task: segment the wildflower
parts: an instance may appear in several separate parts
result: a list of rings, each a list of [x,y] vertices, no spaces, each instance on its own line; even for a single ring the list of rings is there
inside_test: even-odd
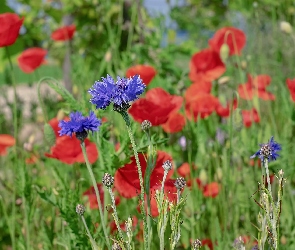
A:
[[[85,211],[85,207],[83,205],[79,204],[76,206],[76,213],[81,216],[83,215]]]
[[[240,55],[242,50],[246,43],[246,37],[243,31],[234,27],[224,27],[220,29],[219,29],[209,41],[209,44],[212,49],[218,53],[219,53],[221,48],[224,44],[228,45],[229,51],[229,55]]]
[[[19,16],[13,13],[2,13],[4,14],[0,14],[0,22],[1,26],[0,31],[0,48],[3,47],[9,46],[15,43],[16,40],[19,34],[19,31],[23,23],[24,19],[20,19]]]
[[[260,149],[253,155],[249,158],[254,158],[257,156],[263,161],[264,159],[268,159],[270,161],[275,160],[280,156],[276,153],[281,150],[281,145],[278,143],[274,141],[274,137],[272,136],[268,143],[260,144]]]
[[[186,185],[186,181],[185,181],[184,177],[178,177],[175,182],[174,184],[177,189],[179,190],[183,189]]]
[[[129,110],[129,114],[133,117],[134,120],[138,122],[142,122],[147,119],[151,122],[153,126],[158,126],[166,123],[172,113],[177,112],[181,108],[183,100],[182,96],[171,95],[167,92],[161,88],[153,88],[147,92],[145,98],[142,98],[134,102]]]
[[[243,122],[245,127],[251,127],[252,123],[253,122],[258,123],[260,122],[260,118],[258,112],[255,108],[250,109],[252,110],[243,110],[241,111],[242,115]]]
[[[286,81],[287,86],[288,88],[293,102],[295,102],[295,79],[289,79],[289,77]]]
[[[85,161],[80,145],[81,143],[77,138],[75,135],[71,137],[66,136],[58,137],[57,136],[55,144],[51,147],[50,153],[45,153],[45,156],[49,158],[53,158],[67,164],[80,163],[84,163]],[[95,143],[90,142],[90,140],[86,138],[84,142],[86,148],[86,152],[90,163],[92,164],[97,160],[98,156],[98,152]]]
[[[132,77],[136,75],[139,75],[143,82],[146,86],[150,83],[155,76],[157,72],[156,71],[152,66],[146,65],[136,65],[132,67],[131,67],[127,70],[126,75],[128,77]]]
[[[7,154],[7,151],[6,151],[8,147],[11,147],[15,145],[15,140],[13,136],[6,134],[0,134],[0,156],[3,156]]]
[[[270,84],[271,80],[271,77],[267,75],[259,75],[255,77],[252,77],[249,73],[248,77],[248,81],[246,83],[238,85],[238,90],[239,96],[243,99],[248,100],[252,100],[255,95],[257,95],[260,99],[265,100],[275,100],[275,96],[271,93],[266,90],[266,87]]]
[[[226,70],[226,68],[219,55],[219,51],[218,53],[209,48],[208,48],[194,54],[191,59],[190,64],[190,70],[189,77],[191,81],[205,81],[210,82],[220,77]]]
[[[114,104],[114,110],[119,111],[117,112],[126,111],[130,107],[129,103],[137,99],[143,92],[146,87],[142,82],[142,79],[137,75],[133,77],[127,78],[122,78],[118,76],[116,84],[115,81],[111,76],[107,75],[107,78],[102,77],[102,81],[96,81],[92,87],[88,91],[92,96],[90,102],[95,105],[97,109],[104,109],[112,103]]]
[[[203,188],[203,193],[204,197],[210,197],[215,198],[219,193],[219,186],[217,182],[211,182],[213,183],[206,184]]]
[[[102,179],[102,183],[107,187],[111,187],[113,185],[114,181],[114,176],[113,178],[110,174],[106,173],[105,173]]]
[[[51,36],[52,40],[57,41],[64,41],[71,40],[76,30],[76,26],[74,25],[68,25],[70,26],[65,26],[58,29],[52,32]]]
[[[187,101],[185,105],[185,109],[188,119],[194,119],[196,122],[199,116],[202,120],[203,119],[207,117],[217,109],[219,105],[219,99],[214,96],[210,94],[204,93],[200,93],[195,96]]]
[[[34,71],[44,63],[44,57],[46,56],[47,52],[47,50],[41,48],[35,47],[31,48],[30,48],[22,52],[20,56],[18,58],[18,64],[21,70],[26,73],[31,73]]]
[[[132,198],[137,196],[140,189],[140,185],[139,181],[135,157],[134,156],[130,158],[130,163],[125,164],[125,165],[117,170],[115,174],[115,186],[118,191],[123,197],[128,198]],[[172,157],[167,153],[162,151],[158,151],[155,166],[151,174],[150,179],[150,187],[151,189],[155,186],[161,185],[159,180],[163,180],[164,171],[162,166],[164,162],[168,160],[172,163]],[[147,165],[146,159],[144,154],[140,153],[138,155],[144,177],[146,171]],[[166,179],[168,180],[173,175],[173,171],[169,171]]]
[[[96,131],[98,130],[100,125],[101,125],[101,121],[96,117],[93,111],[90,111],[89,117],[85,117],[79,112],[72,112],[70,115],[70,120],[68,121],[63,121],[63,120],[59,122],[59,127],[62,129],[58,132],[60,136],[65,135],[72,137],[72,136],[75,132],[78,139],[79,139],[78,135],[83,134],[85,134],[86,131],[86,136],[84,137],[87,137],[87,131]]]
[[[216,112],[220,117],[229,117],[230,113],[231,110],[235,110],[236,109],[238,104],[237,99],[233,99],[231,102],[227,102],[227,104],[225,108],[219,101],[219,104],[217,105]]]
[[[289,23],[285,21],[281,21],[280,24],[280,30],[286,33],[287,34],[291,34],[293,30],[293,29],[290,23]]]
[[[185,125],[186,123],[185,117],[181,114],[176,112],[174,112],[170,114],[168,119],[166,123],[161,125],[161,126],[166,133],[176,133],[181,131]]]

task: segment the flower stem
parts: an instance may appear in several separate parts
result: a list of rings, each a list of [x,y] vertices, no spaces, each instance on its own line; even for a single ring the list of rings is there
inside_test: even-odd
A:
[[[114,211],[113,214],[112,214],[117,228],[118,230],[119,235],[123,244],[125,243],[122,231],[120,226],[117,212],[116,207],[114,195],[111,188],[109,187],[107,187],[109,193],[111,198],[113,211]]]
[[[91,235],[91,234],[86,223],[85,219],[83,215],[81,215],[81,218],[83,223],[86,230],[92,246],[94,250],[98,250],[97,246],[96,245],[95,241]]]
[[[96,181],[92,170],[91,165],[88,159],[86,152],[85,143],[83,142],[82,141],[81,146],[83,154],[86,164],[88,171],[89,172],[93,187],[94,187],[95,192],[98,204],[100,214],[101,222],[105,237],[106,242],[108,249],[111,249],[109,240],[105,224],[104,219],[103,213],[102,206],[100,198],[99,190],[98,190]]]
[[[272,196],[272,192],[271,187],[270,178],[268,164],[268,160],[266,157],[264,160],[264,165],[266,173],[268,188],[268,190],[271,196]]]
[[[144,237],[144,249],[149,249],[148,239],[149,235],[147,221],[145,213],[144,198],[144,185],[142,172],[140,163],[138,155],[137,149],[134,138],[131,128],[130,123],[130,119],[126,111],[124,112],[120,112],[126,124],[127,129],[128,133],[132,146],[136,162],[138,171],[140,186],[140,200],[141,200],[140,204],[140,208],[143,220],[143,224],[144,230],[143,229]]]

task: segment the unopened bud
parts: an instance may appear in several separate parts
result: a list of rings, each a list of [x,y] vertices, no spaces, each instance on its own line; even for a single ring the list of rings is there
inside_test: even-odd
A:
[[[218,84],[222,85],[228,82],[229,82],[230,78],[229,76],[224,76],[218,79]]]
[[[107,187],[111,187],[113,185],[114,181],[114,176],[113,178],[110,174],[106,173],[105,173],[102,179],[102,183]]]
[[[76,207],[76,213],[81,216],[83,215],[85,211],[85,207],[81,204],[78,204]]]
[[[287,34],[291,34],[293,30],[293,29],[290,23],[285,21],[281,21],[280,24],[280,30]]]
[[[169,171],[172,169],[172,164],[170,160],[166,160],[163,164],[162,166],[164,170],[168,172]]]
[[[225,43],[220,47],[220,57],[224,63],[227,59],[228,59],[230,50],[228,45]]]
[[[145,120],[141,123],[141,127],[143,131],[145,131],[152,127],[152,125],[150,121],[149,120]]]

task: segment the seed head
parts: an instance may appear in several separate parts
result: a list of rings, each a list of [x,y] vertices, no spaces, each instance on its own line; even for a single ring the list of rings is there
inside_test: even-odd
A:
[[[197,250],[201,248],[202,244],[200,240],[198,239],[196,239],[192,244],[193,250]]]
[[[110,174],[106,173],[105,173],[102,179],[102,183],[107,187],[111,187],[113,185],[114,181],[114,176],[113,178]]]
[[[152,123],[148,120],[144,120],[141,124],[141,128],[144,132],[145,131],[152,127]]]
[[[76,207],[76,213],[81,216],[83,215],[85,211],[85,207],[81,204],[78,204]]]
[[[184,188],[186,186],[186,182],[184,178],[185,177],[178,177],[175,182],[174,184],[176,188],[180,190]]]
[[[165,172],[166,170],[167,172],[171,170],[172,168],[172,164],[170,160],[166,160],[163,164],[162,166]]]
[[[120,245],[119,244],[115,242],[112,246],[112,250],[121,250],[122,249]]]

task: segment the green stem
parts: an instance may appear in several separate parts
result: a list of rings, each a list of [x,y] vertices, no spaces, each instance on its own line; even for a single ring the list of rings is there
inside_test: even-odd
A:
[[[120,226],[117,212],[116,207],[114,195],[111,188],[109,187],[107,187],[109,193],[111,198],[113,211],[114,211],[113,214],[112,214],[117,228],[118,230],[118,232],[122,242],[123,245],[125,242],[123,235],[122,230]]]
[[[85,219],[83,215],[81,215],[81,218],[83,223],[86,230],[91,243],[93,248],[96,250],[98,250],[97,246],[96,245],[95,241],[91,235],[91,234],[86,223]]]
[[[130,119],[128,115],[128,113],[123,111],[124,112],[120,112],[126,124],[127,129],[128,133],[132,146],[136,162],[139,177],[140,187],[140,198],[141,202],[140,203],[141,215],[142,213],[144,232],[143,230],[144,236],[144,249],[149,249],[148,239],[148,235],[149,235],[147,222],[145,213],[144,198],[144,185],[142,172],[140,163],[139,159],[136,145],[133,134],[131,128],[130,123]]]
[[[26,230],[26,249],[29,250],[30,248],[30,235],[29,220],[29,216],[28,216],[26,197],[24,196],[22,197],[24,209],[25,224]]]
[[[108,249],[111,249],[109,240],[105,224],[104,219],[103,213],[102,206],[100,198],[99,190],[98,190],[96,181],[92,170],[91,165],[88,159],[86,152],[85,143],[83,142],[82,141],[81,146],[82,150],[86,165],[92,182],[95,192],[98,204],[100,214],[101,222],[105,237],[106,242]]]
[[[14,93],[13,112],[13,121],[14,135],[15,141],[14,150],[15,158],[18,159],[17,153],[18,135],[18,131],[17,125],[18,121],[17,112],[17,100],[16,83],[13,66],[10,54],[8,48],[9,47],[5,47],[7,57],[9,62],[10,68],[11,77],[13,88]],[[16,250],[15,237],[15,229],[16,207],[15,203],[16,197],[16,188],[15,186],[13,190],[12,201],[12,217],[13,217],[11,225],[11,236],[12,248]],[[16,164],[13,164],[14,168],[13,169],[15,174],[16,172],[16,167],[15,169]]]

